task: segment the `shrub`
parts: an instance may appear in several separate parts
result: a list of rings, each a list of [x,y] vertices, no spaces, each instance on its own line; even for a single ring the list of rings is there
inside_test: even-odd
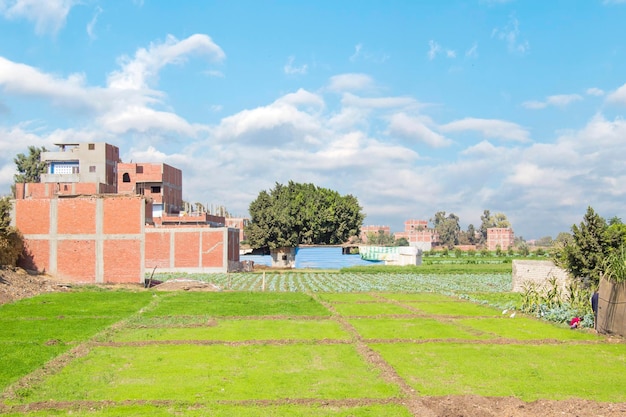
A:
[[[0,233],[0,265],[16,266],[19,257],[23,250],[24,246],[23,238],[20,232],[16,229],[11,227]]]

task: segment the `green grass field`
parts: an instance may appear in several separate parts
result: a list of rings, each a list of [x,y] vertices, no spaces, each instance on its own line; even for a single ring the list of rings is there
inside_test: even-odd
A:
[[[626,402],[626,343],[616,343],[584,330],[571,331],[566,325],[555,325],[520,315],[503,314],[500,309],[437,293],[361,292],[336,293],[268,292],[82,292],[47,294],[0,307],[0,389],[3,393],[0,414],[12,416],[181,416],[412,416],[411,402],[427,396],[464,395],[515,397],[525,401],[577,398],[609,402]],[[487,293],[486,299],[495,305],[516,301],[510,293]]]

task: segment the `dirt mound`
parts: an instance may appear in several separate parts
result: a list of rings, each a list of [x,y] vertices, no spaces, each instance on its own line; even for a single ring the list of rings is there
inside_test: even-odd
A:
[[[0,304],[9,303],[20,299],[27,298],[43,293],[66,291],[71,287],[67,284],[59,281],[48,275],[42,275],[32,274],[20,268],[0,266]]]
[[[220,287],[212,283],[205,282],[197,280],[188,279],[184,279],[174,279],[159,283],[153,287],[154,290],[165,291],[175,291],[179,290],[190,291],[223,291]]]

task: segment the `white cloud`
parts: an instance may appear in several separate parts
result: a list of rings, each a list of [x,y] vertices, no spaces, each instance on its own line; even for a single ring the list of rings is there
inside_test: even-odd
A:
[[[543,109],[547,107],[547,102],[533,100],[531,101],[526,101],[522,103],[522,107],[529,109]]]
[[[615,91],[611,92],[607,97],[607,101],[611,103],[626,104],[626,84],[624,84]]]
[[[355,50],[354,54],[350,56],[349,60],[352,61],[354,61],[358,59],[361,54],[361,49],[362,51],[363,46],[360,42],[359,44],[355,45]]]
[[[219,62],[225,59],[225,55],[221,48],[208,36],[203,34],[196,34],[180,41],[169,34],[163,43],[151,44],[148,49],[140,48],[135,54],[134,58],[123,57],[119,60],[122,70],[111,73],[108,78],[109,88],[137,90],[147,89],[150,81],[156,79],[161,68],[170,64],[180,64],[185,62],[187,56],[193,54],[207,55],[210,59]]]
[[[440,45],[436,42],[430,39],[429,44],[429,50],[427,54],[429,59],[429,60],[433,60],[436,56],[441,50],[442,49]]]
[[[442,135],[435,132],[425,124],[425,120],[417,117],[411,117],[404,113],[399,113],[392,116],[390,120],[387,133],[393,136],[397,136],[413,140],[424,143],[434,148],[438,148],[448,146],[453,142]]]
[[[474,42],[472,46],[466,51],[465,56],[469,58],[477,58],[478,56],[478,46],[477,42]]]
[[[51,100],[53,104],[74,108],[101,109],[104,101],[106,103],[108,93],[102,88],[90,88],[85,85],[85,78],[83,74],[72,74],[66,78],[62,78],[44,73],[30,66],[10,61],[0,56],[0,86],[5,93],[17,96],[34,97],[42,98]]]
[[[520,37],[519,22],[515,17],[511,17],[506,27],[493,29],[491,36],[503,41],[507,44],[509,52],[523,55],[529,52],[530,48],[530,43],[526,40],[521,40]]]
[[[259,147],[268,146],[274,146],[278,143],[288,143],[293,141],[294,137],[300,137],[306,135],[316,135],[321,128],[320,124],[315,115],[308,112],[310,106],[305,109],[299,109],[297,104],[303,103],[293,96],[280,98],[269,105],[249,110],[245,110],[223,119],[219,125],[214,130],[215,137],[222,141],[242,141]]]
[[[429,60],[433,60],[438,55],[443,53],[448,58],[456,58],[456,51],[449,49],[445,49],[439,44],[433,40],[429,40],[429,49],[427,55]]]
[[[480,132],[485,138],[492,138],[522,142],[529,142],[529,133],[527,130],[515,123],[501,120],[493,119],[465,118],[440,126],[440,130],[444,132],[452,132],[475,131]]]
[[[290,56],[288,59],[287,64],[286,63],[283,69],[284,69],[285,74],[292,75],[296,74],[303,75],[307,73],[307,71],[308,67],[306,63],[298,67],[293,66],[293,65],[295,58],[294,56]]]
[[[574,102],[583,100],[583,97],[577,94],[563,94],[559,95],[554,95],[546,97],[545,101],[527,101],[522,103],[522,106],[528,109],[541,109],[545,108],[549,106],[564,107]]]
[[[225,77],[224,73],[218,70],[208,70],[203,73],[211,77],[219,78],[223,78]]]
[[[94,31],[99,16],[103,11],[102,7],[96,6],[96,8],[93,16],[91,20],[87,25],[86,30],[89,37],[92,40],[97,38]]]
[[[373,53],[365,49],[362,43],[358,43],[360,44],[355,45],[355,52],[349,57],[349,61],[354,62],[358,60],[362,60],[376,63],[380,64],[385,62],[389,59],[389,55],[381,52]]]
[[[0,4],[0,12],[6,19],[18,19],[23,18],[35,23],[35,32],[40,35],[47,34],[55,35],[65,24],[66,20],[71,8],[75,5],[81,3],[80,0],[47,0],[43,1],[37,0],[3,0]]]
[[[344,93],[342,100],[342,104],[345,106],[350,106],[368,108],[415,108],[424,107],[418,101],[411,97],[360,97],[350,93]]]
[[[586,94],[588,95],[597,96],[602,96],[606,93],[601,89],[597,88],[593,87],[594,88],[589,88],[586,90]]]
[[[349,73],[347,74],[342,74],[331,77],[328,87],[328,90],[337,92],[350,91],[354,91],[370,89],[374,84],[373,79],[369,75],[356,73]]]
[[[555,106],[562,107],[574,102],[582,100],[581,96],[577,94],[563,94],[559,95],[554,95],[547,97],[547,103]]]

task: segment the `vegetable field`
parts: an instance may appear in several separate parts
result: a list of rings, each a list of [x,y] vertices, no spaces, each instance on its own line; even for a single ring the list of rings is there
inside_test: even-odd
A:
[[[154,279],[164,281],[179,279],[187,279],[198,280],[212,283],[225,290],[244,291],[293,292],[386,292],[436,292],[444,294],[455,294],[479,292],[507,292],[511,290],[511,273],[475,274],[413,274],[391,273],[330,273],[319,272],[275,273],[269,272],[264,274],[255,273],[219,274],[155,274]]]

